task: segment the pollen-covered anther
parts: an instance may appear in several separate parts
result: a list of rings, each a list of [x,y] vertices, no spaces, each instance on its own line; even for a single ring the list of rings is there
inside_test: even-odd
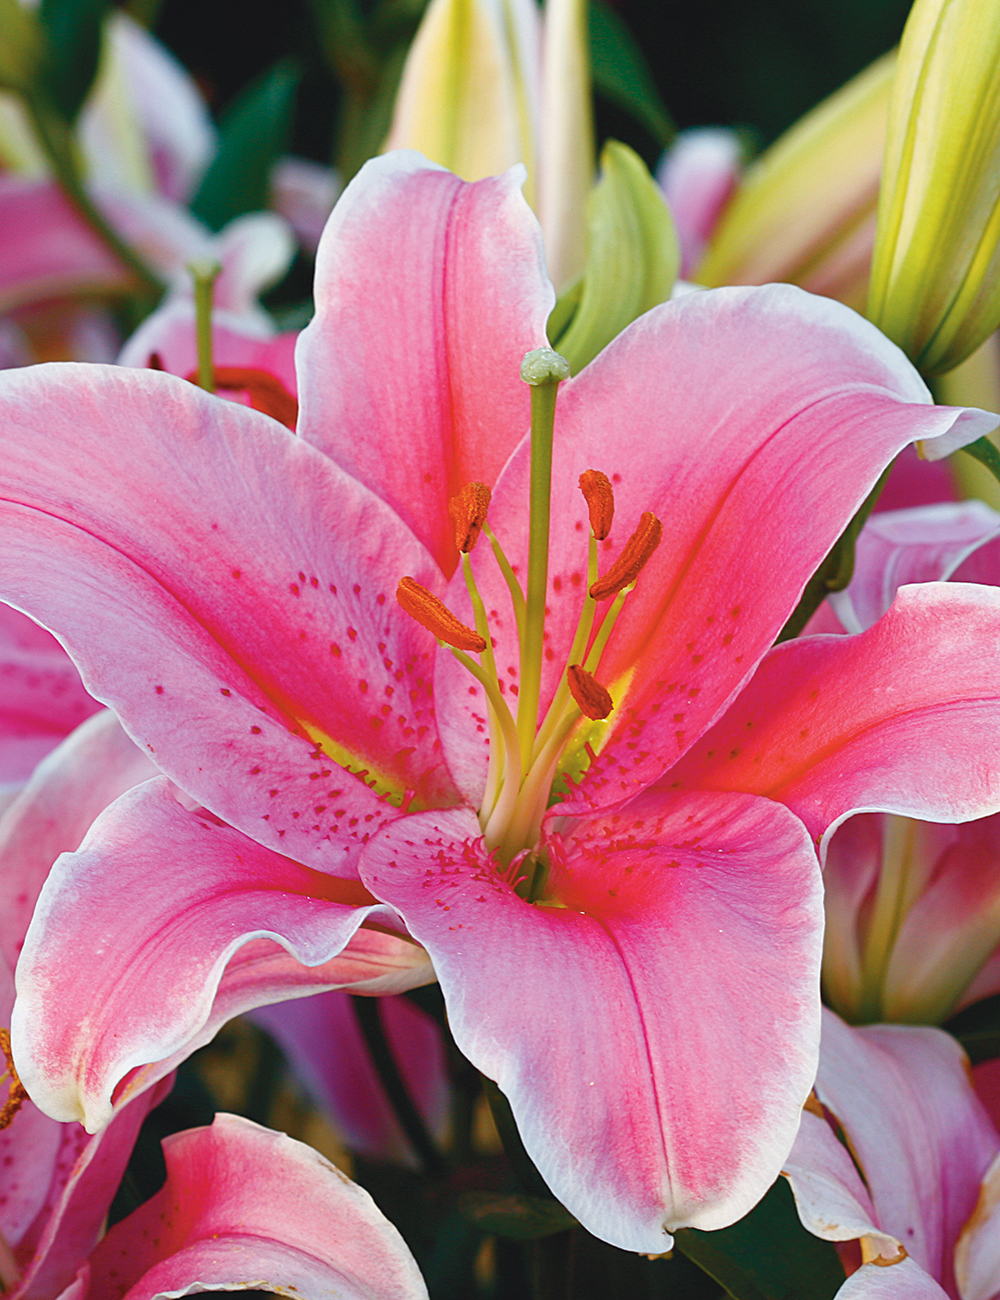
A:
[[[607,476],[600,471],[590,469],[583,472],[579,478],[579,486],[588,506],[591,530],[597,540],[604,540],[610,533],[614,515],[614,495],[612,485]]]
[[[662,524],[651,512],[644,512],[635,531],[626,543],[617,559],[607,572],[591,585],[589,594],[596,601],[606,600],[634,582],[662,540]]]
[[[449,500],[449,512],[454,524],[456,546],[460,552],[469,553],[474,549],[487,518],[492,493],[491,489],[481,482],[472,482],[465,485],[458,494]]]
[[[571,695],[583,714],[594,721],[606,718],[612,711],[614,706],[611,696],[605,687],[580,665],[571,665],[567,670],[567,682]]]
[[[0,1130],[7,1128],[28,1096],[27,1092],[20,1080],[15,1069],[12,1056],[9,1031],[0,1027],[0,1048],[6,1061],[6,1072],[0,1077],[9,1079],[8,1095],[0,1111]]]
[[[436,596],[409,576],[401,578],[396,591],[396,599],[402,610],[429,631],[439,640],[457,649],[479,653],[486,649],[486,642],[484,638],[461,622]]]

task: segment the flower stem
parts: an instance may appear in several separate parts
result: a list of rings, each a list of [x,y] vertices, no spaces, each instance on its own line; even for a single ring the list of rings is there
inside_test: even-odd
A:
[[[23,94],[24,103],[39,141],[45,152],[60,188],[76,212],[139,283],[141,295],[153,305],[162,296],[165,286],[153,269],[114,229],[90,197],[83,183],[76,151],[76,143],[69,125],[41,93],[33,91]]]
[[[212,347],[212,308],[214,283],[222,268],[217,261],[199,260],[188,263],[188,270],[192,277],[195,291],[198,386],[210,393],[215,393],[216,389]]]

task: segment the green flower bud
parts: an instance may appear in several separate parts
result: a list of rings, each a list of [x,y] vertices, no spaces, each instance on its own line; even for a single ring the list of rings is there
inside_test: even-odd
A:
[[[890,107],[885,163],[878,213],[878,230],[873,258],[868,315],[928,375],[945,373],[971,354],[1000,323],[1000,8],[993,0],[916,0],[905,28]]]
[[[587,204],[589,248],[584,277],[561,298],[548,324],[551,337],[576,373],[634,319],[669,298],[679,269],[680,253],[672,218],[660,191],[640,158],[628,146],[610,140],[601,153],[601,179],[592,191]]]
[[[16,0],[0,0],[0,87],[20,92],[30,90],[41,67],[45,51],[44,36],[35,13]]]

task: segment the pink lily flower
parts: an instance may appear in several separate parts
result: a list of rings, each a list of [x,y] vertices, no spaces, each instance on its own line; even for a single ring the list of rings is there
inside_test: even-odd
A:
[[[783,1171],[791,1184],[802,1223],[815,1235],[840,1243],[859,1241],[861,1262],[838,1292],[838,1300],[990,1300],[1000,1292],[1000,1211],[1000,1137],[969,1084],[967,1058],[953,1038],[935,1029],[880,1024],[853,1030],[825,1009],[816,1098],[803,1115],[799,1135]],[[837,1138],[834,1124],[844,1135],[846,1146]]]
[[[866,812],[847,820],[831,840],[825,866],[827,925],[822,973],[827,1001],[848,1020],[939,1023],[959,1006],[1000,990],[1000,880],[1000,818],[993,816],[958,825]],[[873,515],[859,537],[854,578],[845,591],[833,594],[811,622],[809,631],[860,634],[884,615],[904,583],[944,580],[1000,585],[1000,516],[981,501],[966,501]]]
[[[791,1146],[816,1068],[822,905],[816,842],[856,807],[919,808],[925,816],[967,818],[998,808],[1000,595],[989,588],[935,584],[906,591],[865,637],[799,639],[767,653],[807,580],[892,456],[915,437],[942,455],[993,425],[983,412],[937,408],[902,355],[849,310],[786,285],[690,294],[639,319],[561,391],[555,421],[547,586],[529,585],[523,667],[507,583],[482,544],[471,561],[498,667],[471,675],[392,599],[401,577],[473,620],[447,501],[471,481],[496,482],[488,522],[517,575],[528,570],[529,397],[517,374],[524,353],[541,346],[554,295],[543,275],[540,232],[518,191],[518,173],[467,185],[414,155],[388,156],[366,167],[338,203],[319,248],[316,317],[298,344],[299,436],[265,417],[157,373],[65,365],[0,375],[6,440],[0,545],[5,596],[57,631],[88,684],[186,797],[157,778],[118,799],[49,875],[19,964],[14,1053],[26,1085],[51,1114],[105,1123],[114,1089],[144,1086],[238,1011],[335,986],[389,993],[438,975],[457,1044],[508,1096],[527,1149],[556,1195],[592,1232],[625,1248],[659,1253],[680,1224],[717,1228],[742,1216],[773,1180]],[[587,566],[634,592],[603,619],[590,685],[563,686],[579,619],[597,614]],[[620,540],[596,541],[612,489],[624,535],[648,512],[667,522],[659,549],[615,570]],[[577,487],[581,472],[603,467],[615,480],[588,504]],[[606,727],[580,720],[598,712],[604,681],[616,706]],[[560,763],[569,776],[565,802],[545,811]],[[80,929],[93,956],[81,981]],[[933,779],[949,746],[948,781]]]
[[[211,1126],[175,1134],[163,1141],[168,1180],[160,1192],[109,1231],[64,1296],[66,1300],[113,1297],[134,1300],[202,1291],[260,1290],[318,1300],[334,1295],[354,1300],[426,1300],[427,1292],[418,1268],[403,1239],[366,1193],[307,1145],[233,1115],[218,1114]]]
[[[110,1125],[92,1137],[77,1122],[61,1123],[43,1114],[29,1099],[23,1102],[8,1125],[0,1129],[0,1280],[8,1300],[51,1300],[67,1286],[96,1241],[144,1118],[169,1090],[170,1080],[163,1080],[130,1104],[118,1107]],[[55,855],[77,846],[87,825],[104,805],[133,784],[149,777],[156,769],[126,737],[111,714],[106,712],[82,726],[57,755],[43,762],[31,782],[0,820],[0,1028],[9,1024],[14,998],[14,968],[39,890]],[[11,1090],[0,1085],[0,1100]]]

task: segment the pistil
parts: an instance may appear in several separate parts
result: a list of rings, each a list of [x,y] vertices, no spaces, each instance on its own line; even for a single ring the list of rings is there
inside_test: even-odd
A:
[[[518,710],[518,732],[520,739],[522,766],[526,769],[530,762],[537,727],[540,694],[548,568],[552,451],[556,397],[559,383],[569,378],[569,363],[552,349],[540,348],[528,353],[522,362],[521,377],[531,388],[531,448],[529,546],[524,633],[521,640]]]
[[[605,576],[599,574],[598,542],[608,538],[616,507],[611,482],[601,471],[589,469],[579,479],[590,517],[587,586],[566,667],[542,723],[538,727],[547,592],[552,456],[557,386],[569,375],[565,360],[547,348],[526,355],[521,375],[531,387],[532,420],[527,580],[523,589],[487,519],[492,493],[483,483],[467,483],[449,504],[456,544],[473,613],[474,630],[462,622],[435,596],[409,576],[400,580],[396,598],[403,609],[436,637],[483,687],[488,707],[490,753],[484,793],[478,815],[483,838],[522,897],[534,902],[542,895],[548,870],[544,855],[535,853],[553,784],[570,737],[584,717],[594,723],[609,718],[616,706],[609,690],[596,678],[600,661],[627,596],[662,538],[660,521],[647,511]],[[509,591],[516,622],[520,655],[516,719],[504,696],[497,671],[486,608],[475,579],[470,557],[481,533],[486,535]],[[611,603],[594,634],[598,604]]]

